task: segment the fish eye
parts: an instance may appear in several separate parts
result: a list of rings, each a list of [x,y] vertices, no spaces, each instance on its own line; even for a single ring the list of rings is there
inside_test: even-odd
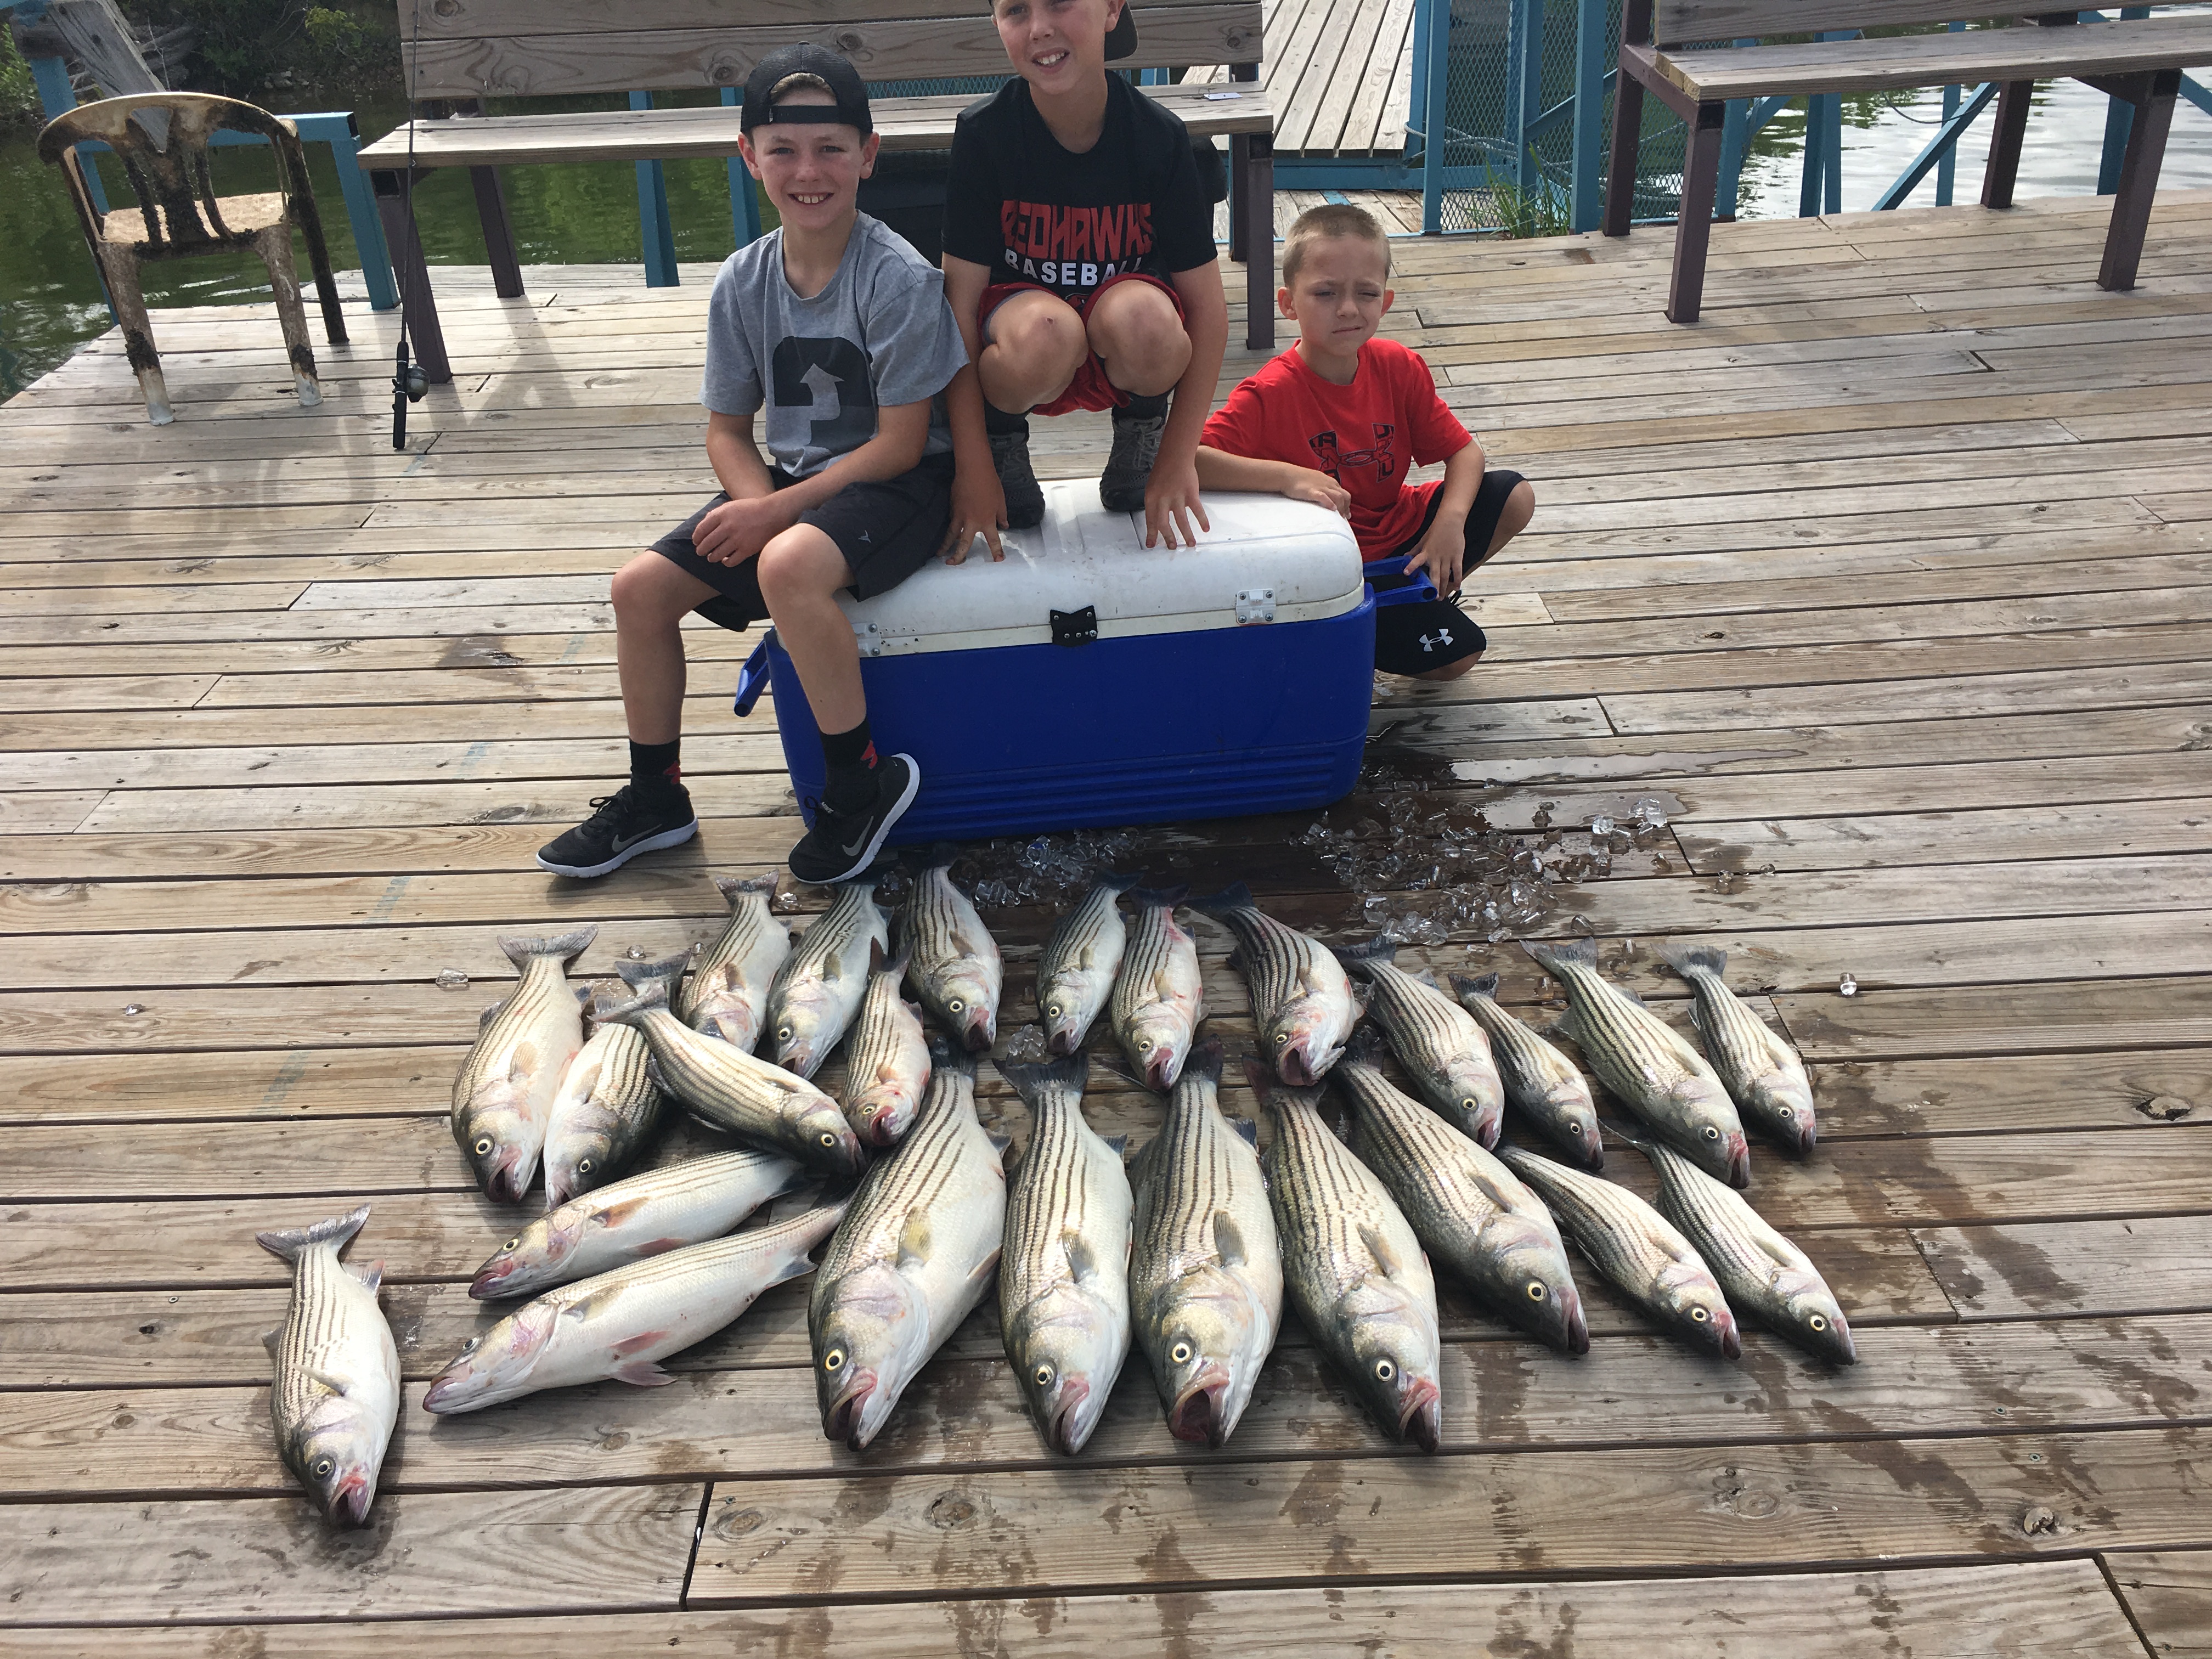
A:
[[[1823,1315],[1816,1314],[1810,1316],[1808,1322],[1811,1329],[1816,1333],[1826,1331],[1829,1322]]]
[[[1394,1379],[1397,1370],[1392,1361],[1386,1358],[1376,1361],[1374,1370],[1375,1375],[1379,1381],[1387,1382]]]
[[[1036,1369],[1033,1376],[1035,1383],[1041,1388],[1049,1387],[1055,1379],[1056,1373],[1052,1364],[1041,1363]]]
[[[478,1156],[488,1156],[493,1152],[495,1144],[494,1139],[487,1135],[478,1138],[474,1144],[474,1152]]]
[[[1721,1137],[1721,1133],[1716,1126],[1706,1125],[1702,1131],[1704,1137],[1709,1140],[1718,1140]]]
[[[1693,1307],[1690,1311],[1690,1316],[1693,1322],[1701,1323],[1707,1322],[1711,1317],[1708,1311],[1701,1307]]]
[[[1140,1053],[1149,1053],[1154,1046],[1152,1041],[1148,1039],[1140,1039],[1137,1046]]]
[[[837,1136],[832,1132],[824,1131],[817,1138],[820,1145],[825,1147],[835,1147],[837,1144]]]
[[[578,1175],[589,1175],[594,1168],[594,1161],[589,1158],[580,1159],[576,1167]]]
[[[846,1362],[846,1354],[842,1349],[832,1349],[823,1356],[823,1364],[825,1371],[834,1373],[843,1369]]]
[[[506,1242],[501,1249],[506,1251],[512,1251],[519,1248],[521,1240],[519,1235]]]
[[[1172,1363],[1179,1365],[1188,1363],[1193,1356],[1194,1349],[1188,1341],[1178,1341],[1170,1349],[1170,1357]]]
[[[472,1335],[464,1344],[461,1352],[465,1355],[477,1350],[481,1343],[481,1336]]]
[[[956,1013],[963,1012],[964,1008],[964,1004],[962,1000],[956,998],[949,1000],[947,1006],[950,1011]]]
[[[1285,1045],[1288,1040],[1287,1033],[1277,1033],[1273,1039],[1275,1045],[1279,1047]]]
[[[326,1455],[316,1460],[312,1468],[313,1474],[316,1479],[326,1479],[334,1472],[335,1467],[334,1460]]]
[[[1784,1106],[1781,1106],[1777,1109],[1779,1116],[1786,1121],[1794,1117],[1793,1109]]]
[[[1572,1123],[1568,1126],[1571,1132],[1579,1138],[1585,1133],[1583,1127],[1578,1123]]]
[[[793,1028],[787,1024],[780,1027],[777,1034],[779,1041],[787,1042],[793,1040]]]
[[[1541,1302],[1547,1298],[1548,1292],[1547,1287],[1540,1282],[1531,1282],[1527,1288],[1527,1294],[1532,1301]]]
[[[1057,1018],[1064,1012],[1060,1005],[1054,1003],[1047,1006],[1046,1011],[1048,1016]]]
[[[1474,1099],[1471,1097],[1462,1099],[1460,1103],[1462,1110],[1471,1113],[1479,1110],[1479,1103]]]

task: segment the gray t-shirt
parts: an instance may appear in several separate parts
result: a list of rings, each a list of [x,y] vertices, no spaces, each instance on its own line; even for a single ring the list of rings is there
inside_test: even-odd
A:
[[[860,214],[832,282],[811,300],[799,296],[784,274],[780,228],[733,253],[722,265],[712,290],[702,402],[713,411],[746,417],[766,404],[764,450],[770,464],[794,477],[808,477],[876,436],[878,408],[933,400],[926,455],[949,453],[952,445],[942,392],[969,360],[937,270],[881,222]]]

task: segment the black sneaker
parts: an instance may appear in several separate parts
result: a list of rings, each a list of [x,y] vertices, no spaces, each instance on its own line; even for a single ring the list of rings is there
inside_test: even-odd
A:
[[[666,795],[641,793],[634,784],[626,785],[613,795],[592,799],[593,816],[539,850],[537,860],[541,868],[570,878],[595,878],[612,872],[639,854],[676,846],[692,838],[699,828],[688,792],[678,784]]]
[[[1028,449],[1028,432],[1025,421],[1020,432],[990,434],[988,440],[997,475],[1005,495],[1009,529],[1029,529],[1041,524],[1045,508],[1041,487],[1034,473]]]
[[[875,799],[861,811],[837,813],[825,805],[817,806],[813,826],[793,848],[787,863],[793,878],[818,885],[849,880],[873,865],[890,830],[911,805],[920,785],[920,771],[911,757],[901,753],[883,758],[877,769],[878,789]]]
[[[1143,513],[1151,471],[1158,454],[1167,419],[1165,413],[1147,417],[1132,416],[1117,410],[1113,417],[1113,441],[1109,459],[1100,480],[1099,490],[1102,505],[1109,513]]]

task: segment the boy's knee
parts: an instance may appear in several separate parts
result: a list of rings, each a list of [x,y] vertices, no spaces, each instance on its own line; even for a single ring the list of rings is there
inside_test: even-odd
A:
[[[1422,672],[1413,678],[1425,682],[1439,683],[1455,680],[1468,673],[1480,659],[1482,653],[1477,652],[1451,662]]]
[[[1078,362],[1087,348],[1084,320],[1073,308],[1056,299],[1041,295],[1035,301],[1000,308],[1012,310],[1013,315],[993,319],[992,343],[1016,362],[1030,368]]]
[[[801,524],[779,533],[765,544],[757,557],[757,578],[763,594],[772,608],[815,599],[825,599],[851,581],[849,568],[836,543],[819,527]]]
[[[1532,519],[1535,505],[1535,497],[1532,483],[1524,478],[1510,492],[1503,520],[1516,531],[1528,524]]]
[[[659,553],[648,550],[635,556],[615,573],[611,584],[611,600],[618,621],[637,624],[679,621],[697,602],[693,592],[697,581]]]
[[[1188,365],[1192,348],[1183,320],[1168,296],[1147,284],[1129,283],[1103,295],[1093,312],[1089,331],[1090,347],[1114,369],[1117,383],[1144,396],[1171,390]]]

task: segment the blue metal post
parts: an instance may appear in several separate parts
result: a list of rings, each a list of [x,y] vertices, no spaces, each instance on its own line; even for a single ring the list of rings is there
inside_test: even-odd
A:
[[[46,116],[51,120],[76,107],[76,100],[64,59],[54,56],[28,60]],[[96,210],[104,215],[110,210],[98,170],[86,146],[80,146],[76,149],[88,192]]]
[[[1450,0],[1428,0],[1424,35],[1418,44],[1416,63],[1417,80],[1425,84],[1423,161],[1423,234],[1440,234],[1448,124],[1449,39],[1450,25]]]
[[[1721,157],[1716,193],[1716,216],[1720,220],[1734,220],[1740,191],[1741,171],[1754,129],[1753,100],[1729,100],[1724,115]],[[1734,40],[1733,46],[1739,48],[1756,46],[1756,38]]]
[[[289,116],[303,140],[330,143],[372,307],[379,312],[397,309],[399,301],[388,251],[371,188],[356,161],[360,143],[356,120],[351,111]]]
[[[2108,98],[2103,149],[2100,160],[2098,194],[2111,195],[2117,191],[2126,143],[2132,125],[2133,105],[2117,97]],[[2122,20],[2139,20],[2149,16],[2148,6],[2126,6],[2120,10]]]
[[[1429,26],[1428,15],[1431,0],[1414,0],[1412,32],[1414,46],[1414,61],[1409,91],[1408,135],[1426,135],[1426,119],[1427,76],[1425,70]]]
[[[1516,187],[1524,194],[1534,189],[1539,173],[1527,131],[1528,122],[1541,111],[1541,81],[1543,64],[1544,0],[1511,0],[1509,26],[1508,80],[1508,131],[1515,158],[1513,174]]]
[[[1601,216],[1602,184],[1607,161],[1604,121],[1604,85],[1613,47],[1606,0],[1579,0],[1577,27],[1570,210],[1571,228],[1579,233],[1597,229]]]
[[[1817,216],[1820,212],[1825,168],[1824,151],[1828,131],[1824,105],[1833,99],[1834,94],[1807,97],[1799,216]]]
[[[1832,215],[1841,212],[1841,170],[1842,124],[1840,95],[1831,94],[1826,97],[1828,130],[1823,146],[1825,211]]]
[[[1937,164],[1935,202],[1937,206],[1952,205],[1956,168],[1955,143],[1944,148]],[[1944,87],[1942,106],[1943,125],[1947,126],[1957,116],[1963,88],[1954,84]],[[1950,33],[1964,32],[1966,26],[1963,21],[1954,20],[1947,26]]]
[[[1997,96],[2001,88],[1996,82],[1981,84],[1966,99],[1959,110],[1946,119],[1913,161],[1874,202],[1874,210],[1890,210],[1899,207],[1929,172],[1936,170],[1942,159],[1954,154],[1958,137]]]
[[[764,232],[754,182],[741,156],[732,156],[727,164],[735,245],[741,248],[759,239]],[[726,106],[736,106],[741,102],[740,89],[726,86],[720,92],[720,102]]]
[[[658,160],[635,162],[645,269],[648,287],[676,286],[679,283],[662,164]],[[628,95],[632,110],[649,110],[653,106],[651,91],[633,91]]]

